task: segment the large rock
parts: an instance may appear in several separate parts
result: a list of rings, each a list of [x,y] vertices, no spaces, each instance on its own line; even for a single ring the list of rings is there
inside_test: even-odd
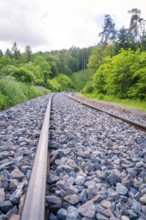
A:
[[[79,219],[79,214],[78,209],[73,206],[69,206],[67,210],[67,213],[66,220],[79,220],[80,218]]]
[[[64,197],[64,200],[68,202],[73,205],[77,204],[79,201],[79,196],[75,194],[73,195],[68,195]]]
[[[3,213],[7,213],[9,210],[13,208],[13,206],[11,202],[9,201],[4,201],[0,202],[0,209]]]
[[[78,208],[79,213],[83,216],[89,218],[93,218],[95,215],[95,206],[93,202],[91,201],[89,201],[85,203]]]
[[[11,194],[10,201],[13,203],[18,204],[21,196],[22,196],[23,192],[23,189],[25,185],[25,182],[21,182],[23,183],[19,184],[17,188],[12,195]]]
[[[121,195],[126,195],[128,191],[128,190],[123,184],[119,183],[117,183],[116,188],[117,193],[119,193]]]
[[[11,178],[16,179],[21,179],[25,176],[24,173],[23,173],[16,167],[11,173]]]
[[[57,208],[62,208],[62,199],[56,196],[53,196],[49,195],[51,196],[46,196],[46,202],[50,205],[52,205],[56,207]]]

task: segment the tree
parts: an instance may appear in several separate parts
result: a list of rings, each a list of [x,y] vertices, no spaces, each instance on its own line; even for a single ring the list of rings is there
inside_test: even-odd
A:
[[[9,65],[13,65],[14,63],[12,59],[7,55],[5,55],[1,57],[0,62],[0,69],[4,67],[5,66]]]
[[[4,56],[3,55],[3,52],[0,48],[0,57]]]
[[[89,58],[88,67],[89,68],[94,70],[95,72],[100,66],[100,65],[104,63],[104,59],[107,55],[108,56],[112,57],[114,55],[115,51],[114,46],[112,45],[107,45],[106,47],[100,46],[96,46],[98,47],[93,48],[92,52]]]
[[[7,76],[11,76],[15,73],[14,72],[18,70],[18,68],[13,65],[8,65],[6,66],[5,66],[1,69],[0,74],[0,76],[4,77]]]
[[[11,50],[12,52],[12,56],[13,54],[14,59],[18,60],[21,56],[20,50],[18,49],[17,44],[18,43],[14,42]]]
[[[101,42],[100,40],[101,45],[106,45],[112,43],[113,43],[116,38],[116,35],[115,24],[110,15],[105,15],[104,21],[103,30],[100,34],[99,32],[99,36],[101,36]]]
[[[127,49],[130,47],[129,31],[129,30],[123,27],[117,32],[117,41],[115,43],[115,49],[116,53],[120,53],[118,52],[122,49],[120,48]]]
[[[49,64],[42,55],[36,55],[35,59],[34,60],[35,65],[38,65],[42,68],[41,69],[43,76],[44,86],[47,86],[47,82],[51,75],[51,68]]]
[[[35,78],[32,72],[27,70],[23,67],[21,67],[13,73],[13,75],[16,79],[16,80],[30,85],[31,84],[34,82]]]
[[[5,55],[10,56],[8,57],[12,58],[12,54],[10,50],[8,49],[6,49]]]
[[[134,9],[128,11],[129,14],[131,14],[130,24],[129,28],[129,32],[131,40],[131,41],[136,43],[136,42],[140,41],[140,37],[142,34],[142,26],[143,18],[141,18],[141,11],[139,9],[135,8],[132,8]]]
[[[32,51],[30,46],[26,46],[25,50],[26,58],[26,62],[31,61],[32,57]]]

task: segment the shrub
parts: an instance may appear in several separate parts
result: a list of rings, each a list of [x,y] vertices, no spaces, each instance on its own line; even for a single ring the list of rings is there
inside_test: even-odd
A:
[[[8,97],[4,96],[1,92],[0,95],[0,110],[2,110],[6,108],[7,108],[7,103]]]
[[[92,82],[88,82],[84,88],[83,88],[82,92],[85,93],[92,93],[93,91],[93,83]]]
[[[26,68],[21,67],[13,73],[13,76],[17,79],[15,80],[28,84],[32,84],[30,83],[34,82],[35,78],[32,72],[25,69]]]
[[[58,82],[57,78],[53,78],[52,80],[48,80],[48,89],[49,89],[54,92],[58,92],[62,90],[62,87]]]
[[[25,101],[27,100],[27,98],[24,94],[19,83],[11,79],[0,79],[0,91],[3,96],[4,99],[4,96],[8,98],[5,98],[7,103],[6,102],[6,107],[9,107]]]
[[[4,67],[3,67],[0,72],[0,76],[3,77],[8,76],[12,76],[14,73],[15,72],[19,69],[13,65],[8,65]]]
[[[71,75],[71,79],[73,80],[74,86],[76,90],[76,91],[80,91],[84,88],[86,84],[90,79],[93,74],[93,71],[91,70],[81,70],[83,71],[76,72]]]
[[[64,74],[60,74],[56,76],[56,78],[58,82],[62,87],[62,90],[68,91],[74,89],[74,85],[73,82],[70,77]]]

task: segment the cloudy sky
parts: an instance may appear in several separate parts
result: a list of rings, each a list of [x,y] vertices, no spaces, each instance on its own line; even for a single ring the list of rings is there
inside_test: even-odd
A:
[[[7,48],[11,49],[13,42],[17,42],[19,48],[22,52],[26,45],[31,46],[33,52],[41,50],[44,51],[48,51],[57,49],[70,48],[71,46],[86,47],[97,44],[99,40],[98,35],[101,31],[104,18],[104,15],[110,14],[116,24],[116,28],[119,28],[123,26],[128,27],[130,18],[130,16],[127,12],[133,8],[141,9],[141,16],[146,19],[146,0],[0,0],[0,47],[4,52]]]

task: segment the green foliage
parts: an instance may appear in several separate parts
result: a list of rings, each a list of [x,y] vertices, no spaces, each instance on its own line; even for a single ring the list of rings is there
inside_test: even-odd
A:
[[[30,84],[35,81],[33,80],[35,79],[33,73],[32,72],[27,70],[23,67],[21,67],[13,73],[13,75],[16,79],[18,81],[23,82],[27,84]]]
[[[81,91],[84,87],[91,77],[93,73],[93,71],[91,70],[81,70],[83,71],[76,72],[71,75],[71,78],[74,84],[75,90],[77,91]]]
[[[70,77],[64,74],[59,74],[59,76],[58,74],[56,78],[58,82],[62,87],[63,91],[71,91],[69,90],[74,89],[74,85],[73,82]]]
[[[19,85],[16,81],[9,79],[0,79],[0,91],[2,95],[6,97],[5,99],[7,103],[6,102],[6,107],[9,107],[25,101],[27,100],[27,98],[24,94],[21,88],[20,83]]]
[[[0,110],[2,110],[6,108],[7,106],[8,97],[4,95],[0,92]]]
[[[23,83],[19,83],[19,84],[21,87],[23,94],[28,98],[26,99],[31,99],[35,98],[39,96],[42,96],[44,94],[42,90],[40,89],[39,88],[39,87],[30,86]]]
[[[35,82],[40,81],[38,80],[42,81],[42,85],[43,83],[43,76],[42,67],[41,69],[40,65],[35,65],[35,63],[33,62],[27,62],[24,66],[27,70],[32,72],[35,78]]]
[[[114,55],[115,51],[115,49],[113,45],[109,45],[105,47],[98,46],[94,48],[93,48],[91,56],[89,58],[88,68],[93,70],[96,71],[100,66],[100,65],[104,63],[104,60],[106,56],[108,56],[112,57]]]
[[[146,69],[145,65],[146,61],[146,52],[141,53],[139,50],[135,51],[130,50],[125,50],[123,49],[118,55],[111,57],[105,57],[102,64],[100,66],[96,72],[93,76],[93,86],[96,93],[100,94],[115,95],[115,93],[117,97],[124,98],[128,98],[126,97],[145,99],[146,97]]]
[[[2,110],[9,107],[16,105],[16,104],[24,102],[30,99],[35,98],[37,97],[48,93],[48,90],[45,89],[41,87],[36,87],[28,85],[24,83],[15,81],[16,80],[8,79],[0,79],[0,110]]]
[[[110,15],[105,15],[104,20],[103,31],[98,35],[101,36],[101,43],[102,45],[106,45],[112,42],[116,39],[116,35],[115,24]]]
[[[92,93],[94,89],[93,84],[93,82],[89,81],[91,82],[88,82],[85,86],[82,91],[82,93]]]
[[[60,92],[62,89],[62,87],[58,82],[57,78],[52,78],[54,79],[48,80],[48,89],[49,89],[54,92]]]
[[[13,65],[8,65],[6,66],[5,66],[1,69],[0,74],[1,77],[9,76],[13,76],[13,74],[19,69]]]
[[[1,57],[0,60],[0,69],[1,69],[6,66],[9,65],[15,65],[15,62],[7,55],[5,55]]]
[[[140,100],[136,98],[134,99],[121,99],[116,97],[118,96],[114,95],[108,95],[98,94],[94,92],[90,93],[85,94],[84,92],[84,96],[91,99],[96,100],[102,100],[106,102],[109,102],[116,103],[116,104],[128,107],[139,110],[146,111],[146,100]]]

